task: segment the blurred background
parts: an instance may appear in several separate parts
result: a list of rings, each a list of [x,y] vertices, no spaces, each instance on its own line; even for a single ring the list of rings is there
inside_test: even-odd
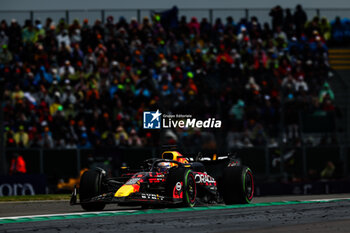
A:
[[[224,155],[235,151],[242,162],[252,168],[256,177],[257,195],[288,194],[306,194],[350,192],[349,178],[349,127],[350,21],[347,17],[350,13],[350,8],[345,1],[338,1],[332,8],[322,2],[318,7],[297,5],[280,6],[271,1],[260,8],[229,6],[222,2],[217,7],[185,5],[174,6],[161,4],[151,10],[150,6],[126,7],[89,5],[88,9],[81,4],[53,6],[40,6],[36,0],[29,5],[16,5],[8,1],[0,12],[0,77],[1,99],[0,126],[1,163],[0,196],[45,193],[70,192],[84,168],[103,167],[112,175],[117,176],[122,166],[134,168],[147,158],[160,156],[162,144],[176,144],[185,156],[196,156],[199,151],[209,156],[215,154]],[[216,118],[222,121],[222,129],[177,129],[143,130],[142,111],[157,110],[164,114],[189,114],[198,119]]]

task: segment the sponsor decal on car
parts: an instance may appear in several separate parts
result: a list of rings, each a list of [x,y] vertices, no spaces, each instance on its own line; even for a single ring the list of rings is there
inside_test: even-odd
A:
[[[142,193],[141,196],[142,199],[155,200],[164,200],[164,196],[159,196],[161,195],[156,194]]]
[[[149,183],[158,183],[163,182],[166,180],[163,178],[150,178],[148,179]]]
[[[181,182],[177,182],[175,188],[176,186],[176,190],[179,191],[182,189],[182,185]]]
[[[182,190],[183,182],[177,182],[173,189],[173,198],[183,198],[183,192]]]
[[[161,173],[156,172],[158,173],[150,172],[148,173],[149,177],[164,177],[164,175],[165,174]]]
[[[226,166],[231,167],[239,166],[240,164],[240,162],[238,161],[233,161],[231,162]]]
[[[140,179],[141,178],[133,178],[129,179],[125,184],[128,185],[137,184]]]
[[[216,183],[215,179],[208,175],[204,173],[199,173],[195,174],[195,179],[196,183],[203,184],[208,183],[212,184],[210,183]]]

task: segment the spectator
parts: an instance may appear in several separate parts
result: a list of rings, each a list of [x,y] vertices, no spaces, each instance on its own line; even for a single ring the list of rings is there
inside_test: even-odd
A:
[[[274,38],[277,39],[277,38],[283,40],[283,42],[284,42],[288,41],[286,33],[282,31],[282,30],[281,26],[276,26],[276,30],[275,28],[276,32],[274,34]]]
[[[305,24],[307,20],[307,16],[301,5],[297,5],[293,17],[294,17],[294,21],[296,30],[296,34],[298,37],[303,33],[304,27]]]
[[[242,43],[245,42],[249,42],[250,39],[248,34],[247,32],[247,28],[244,26],[243,26],[240,28],[240,32],[237,37],[237,40]]]
[[[191,21],[188,26],[189,29],[191,34],[198,35],[200,34],[200,24],[198,22],[196,17],[192,17]]]
[[[59,70],[59,75],[61,76],[65,76],[74,75],[75,73],[75,69],[71,64],[69,60],[66,60],[63,67],[62,65]]]
[[[24,131],[24,126],[22,125],[20,125],[18,129],[18,133],[17,131],[14,135],[15,144],[16,142],[17,147],[28,147],[29,139],[28,133]]]
[[[88,136],[85,132],[81,134],[80,141],[78,148],[83,149],[87,149],[91,148],[92,145],[91,144],[89,140],[88,141]]]
[[[244,116],[244,105],[245,105],[243,100],[239,99],[236,104],[233,105],[231,109],[230,114],[234,116],[235,120],[240,121],[242,121]]]
[[[284,20],[283,9],[278,5],[271,9],[271,10],[269,14],[272,18],[272,22],[273,30],[277,30],[276,29],[279,25],[280,27],[283,26]]]
[[[12,156],[10,168],[10,175],[24,174],[27,173],[26,167],[26,163],[23,157],[17,153],[13,153],[15,154]]]
[[[329,85],[328,82],[325,82],[322,89],[320,91],[319,95],[319,99],[320,103],[322,103],[325,97],[328,96],[328,98],[332,101],[333,101],[335,97],[334,94]]]
[[[3,44],[2,46],[2,50],[0,54],[0,63],[3,64],[8,64],[12,61],[13,57],[11,52],[8,49],[8,48],[7,44]]]
[[[127,133],[125,132],[124,127],[120,126],[116,128],[115,141],[116,145],[127,145],[127,143],[129,138]]]
[[[320,25],[320,33],[321,37],[325,39],[327,41],[331,39],[331,26],[327,19],[328,18],[322,17]]]
[[[26,24],[24,28],[22,30],[22,40],[25,45],[27,44],[34,43],[36,39],[35,32],[32,24],[30,20],[26,20]]]
[[[295,90],[296,92],[303,91],[307,92],[308,90],[308,86],[306,82],[305,83],[304,78],[303,76],[299,76],[295,82]]]
[[[285,16],[284,20],[283,29],[287,32],[295,30],[293,29],[294,23],[294,19],[290,9],[288,8],[286,9],[285,10]]]
[[[131,146],[136,146],[138,147],[142,145],[141,139],[140,138],[137,134],[135,129],[133,129],[130,131],[130,135],[128,139],[128,145]]]
[[[342,41],[342,40],[344,36],[344,32],[345,28],[341,21],[340,17],[338,16],[332,24],[332,37],[334,41],[338,42]]]
[[[4,45],[7,46],[9,42],[8,36],[6,35],[5,30],[1,30],[0,33],[0,47],[3,47]]]
[[[45,37],[45,31],[43,27],[43,25],[42,25],[40,20],[35,20],[35,37],[36,37],[35,39],[36,41],[41,40]]]
[[[61,33],[58,34],[56,38],[58,43],[59,49],[66,48],[70,49],[71,41],[69,37],[68,32],[65,28]]]
[[[320,173],[321,178],[325,179],[329,179],[334,177],[335,166],[333,162],[331,161],[327,161],[325,168],[321,171],[321,175]]]
[[[50,131],[49,127],[44,125],[44,130],[42,134],[42,135],[41,139],[42,138],[40,143],[41,147],[45,148],[49,148],[50,149],[54,148],[54,141],[52,136],[52,132]]]
[[[21,28],[18,23],[16,19],[12,19],[11,21],[11,25],[9,28],[8,32],[9,42],[8,46],[10,51],[13,51],[18,52],[19,49],[21,45],[22,41]]]
[[[285,78],[283,80],[281,86],[285,91],[285,93],[290,94],[290,93],[294,93],[294,91],[295,91],[297,87],[296,86],[296,81],[295,81],[293,76],[290,74]],[[299,87],[298,85],[298,89],[299,91]]]

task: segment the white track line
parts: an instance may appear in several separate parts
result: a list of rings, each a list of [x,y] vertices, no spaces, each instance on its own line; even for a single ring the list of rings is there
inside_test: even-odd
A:
[[[338,200],[350,200],[350,196],[347,198],[338,198],[324,199],[320,199],[306,200],[301,200],[304,201],[308,201],[317,202],[324,201],[326,202]]]
[[[134,212],[138,211],[136,210],[120,210],[118,211],[108,211],[90,212],[82,212],[70,213],[52,214],[38,215],[20,216],[4,217],[0,217],[0,220],[11,219],[29,218],[42,217],[47,217],[64,216],[81,215],[86,215],[97,214],[95,215],[106,213],[110,213],[127,212],[131,213]]]
[[[15,204],[20,203],[18,204],[28,203],[30,204],[35,203],[33,204],[38,203],[48,203],[61,202],[65,202],[69,203],[69,200],[34,200],[30,201],[2,201],[1,200],[0,205],[3,204],[11,204],[11,203]]]

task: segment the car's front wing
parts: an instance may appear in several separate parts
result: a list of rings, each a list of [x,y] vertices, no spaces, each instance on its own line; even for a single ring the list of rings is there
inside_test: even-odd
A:
[[[113,192],[102,194],[98,196],[88,199],[77,202],[77,193],[76,189],[75,189],[72,194],[72,195],[70,203],[72,205],[76,205],[84,203],[91,203],[102,202],[107,204],[118,203],[116,204],[135,205],[148,205],[146,204],[153,205],[165,205],[178,204],[182,203],[182,199],[181,198],[177,198],[169,197],[157,194],[140,192],[130,194],[129,196],[125,197],[115,197]]]

